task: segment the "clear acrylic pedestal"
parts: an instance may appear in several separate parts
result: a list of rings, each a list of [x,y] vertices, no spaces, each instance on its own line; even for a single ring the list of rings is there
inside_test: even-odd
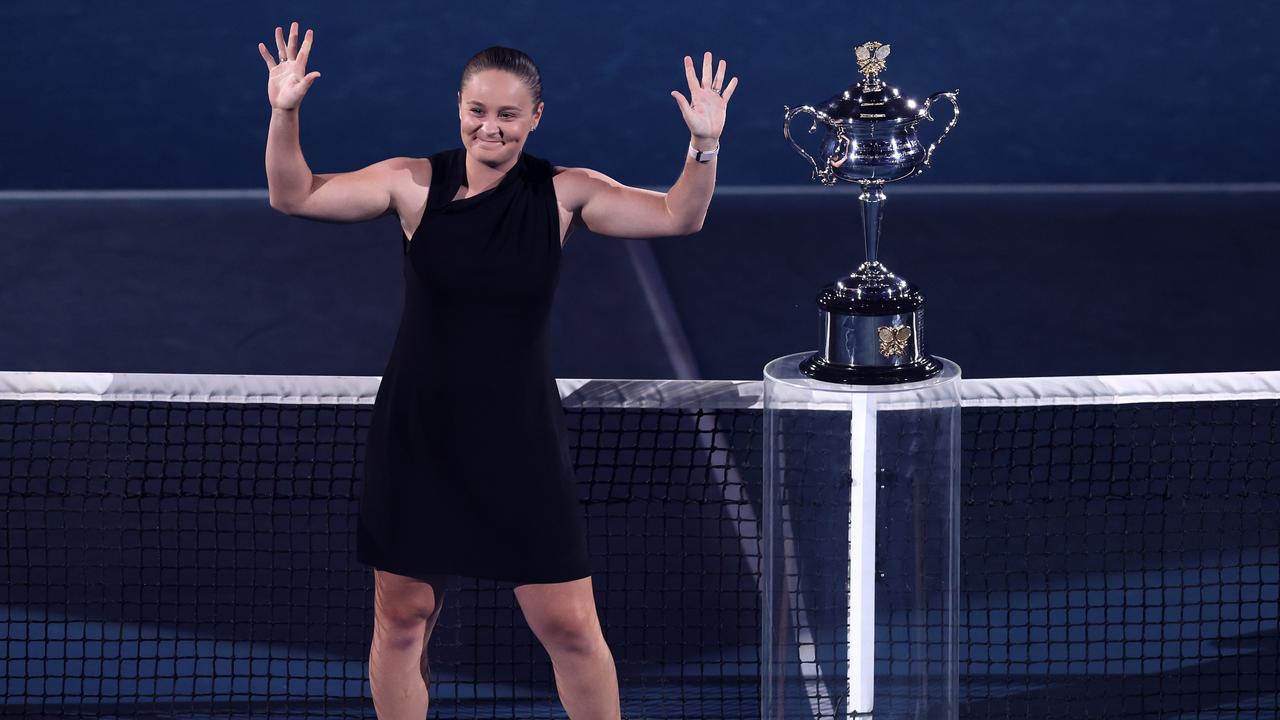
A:
[[[763,503],[762,708],[763,720],[956,720],[958,716],[958,650],[960,406],[958,365],[942,358],[942,373],[926,381],[895,385],[845,385],[814,380],[799,372],[799,362],[813,353],[799,353],[772,360],[764,369],[765,478]]]

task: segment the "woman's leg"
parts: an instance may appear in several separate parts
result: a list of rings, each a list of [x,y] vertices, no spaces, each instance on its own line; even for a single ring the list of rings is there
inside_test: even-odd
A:
[[[620,720],[620,707],[617,675],[612,655],[603,637],[595,606],[591,578],[560,583],[519,585],[514,591],[527,623],[551,657],[559,696],[570,720]]]
[[[428,708],[428,641],[442,607],[445,578],[441,577],[425,581],[375,569],[374,629],[369,658],[369,676],[375,711],[380,720],[423,720]]]

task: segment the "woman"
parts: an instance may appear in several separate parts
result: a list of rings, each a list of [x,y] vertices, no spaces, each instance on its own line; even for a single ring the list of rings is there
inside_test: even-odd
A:
[[[539,71],[524,52],[494,46],[472,57],[463,70],[457,99],[462,147],[423,158],[394,157],[350,173],[312,174],[299,149],[298,106],[320,73],[306,71],[314,33],[308,29],[299,47],[296,21],[286,39],[276,27],[277,58],[258,45],[269,69],[268,96],[272,111],[265,158],[271,207],[291,215],[324,221],[353,222],[396,213],[404,234],[406,298],[400,328],[378,392],[368,436],[357,536],[358,558],[374,568],[375,614],[369,667],[374,706],[380,718],[423,718],[428,702],[427,642],[441,609],[446,578],[454,574],[510,581],[524,617],[552,659],[560,700],[573,720],[620,717],[616,670],[596,615],[581,507],[577,502],[563,412],[549,365],[547,318],[564,241],[577,224],[603,235],[634,238],[691,234],[701,228],[714,188],[717,148],[736,78],[724,86],[725,61],[712,76],[712,54],[703,57],[701,81],[695,75],[691,57],[684,58],[691,98],[672,92],[692,136],[682,175],[667,194],[629,187],[591,169],[556,167],[523,151],[543,115]]]

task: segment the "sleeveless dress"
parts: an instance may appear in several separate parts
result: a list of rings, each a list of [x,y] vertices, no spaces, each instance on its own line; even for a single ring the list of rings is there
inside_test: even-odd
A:
[[[590,575],[583,507],[578,501],[563,409],[550,367],[547,318],[558,279],[561,244],[551,162],[524,154],[496,186],[469,198],[452,200],[465,180],[465,149],[459,148],[431,155],[432,176],[426,208],[412,240],[403,236],[405,299],[400,326],[377,393],[367,439],[357,527],[357,557],[363,564],[407,576],[460,575],[520,583],[564,582]]]

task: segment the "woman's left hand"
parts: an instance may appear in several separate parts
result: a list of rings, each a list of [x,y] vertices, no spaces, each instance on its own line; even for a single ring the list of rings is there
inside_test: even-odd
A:
[[[712,54],[708,50],[703,57],[701,82],[695,75],[692,57],[684,56],[685,71],[690,91],[689,101],[678,91],[671,91],[694,139],[718,140],[723,130],[727,104],[737,84],[736,75],[724,86],[726,60],[720,60],[717,72],[712,76]]]

